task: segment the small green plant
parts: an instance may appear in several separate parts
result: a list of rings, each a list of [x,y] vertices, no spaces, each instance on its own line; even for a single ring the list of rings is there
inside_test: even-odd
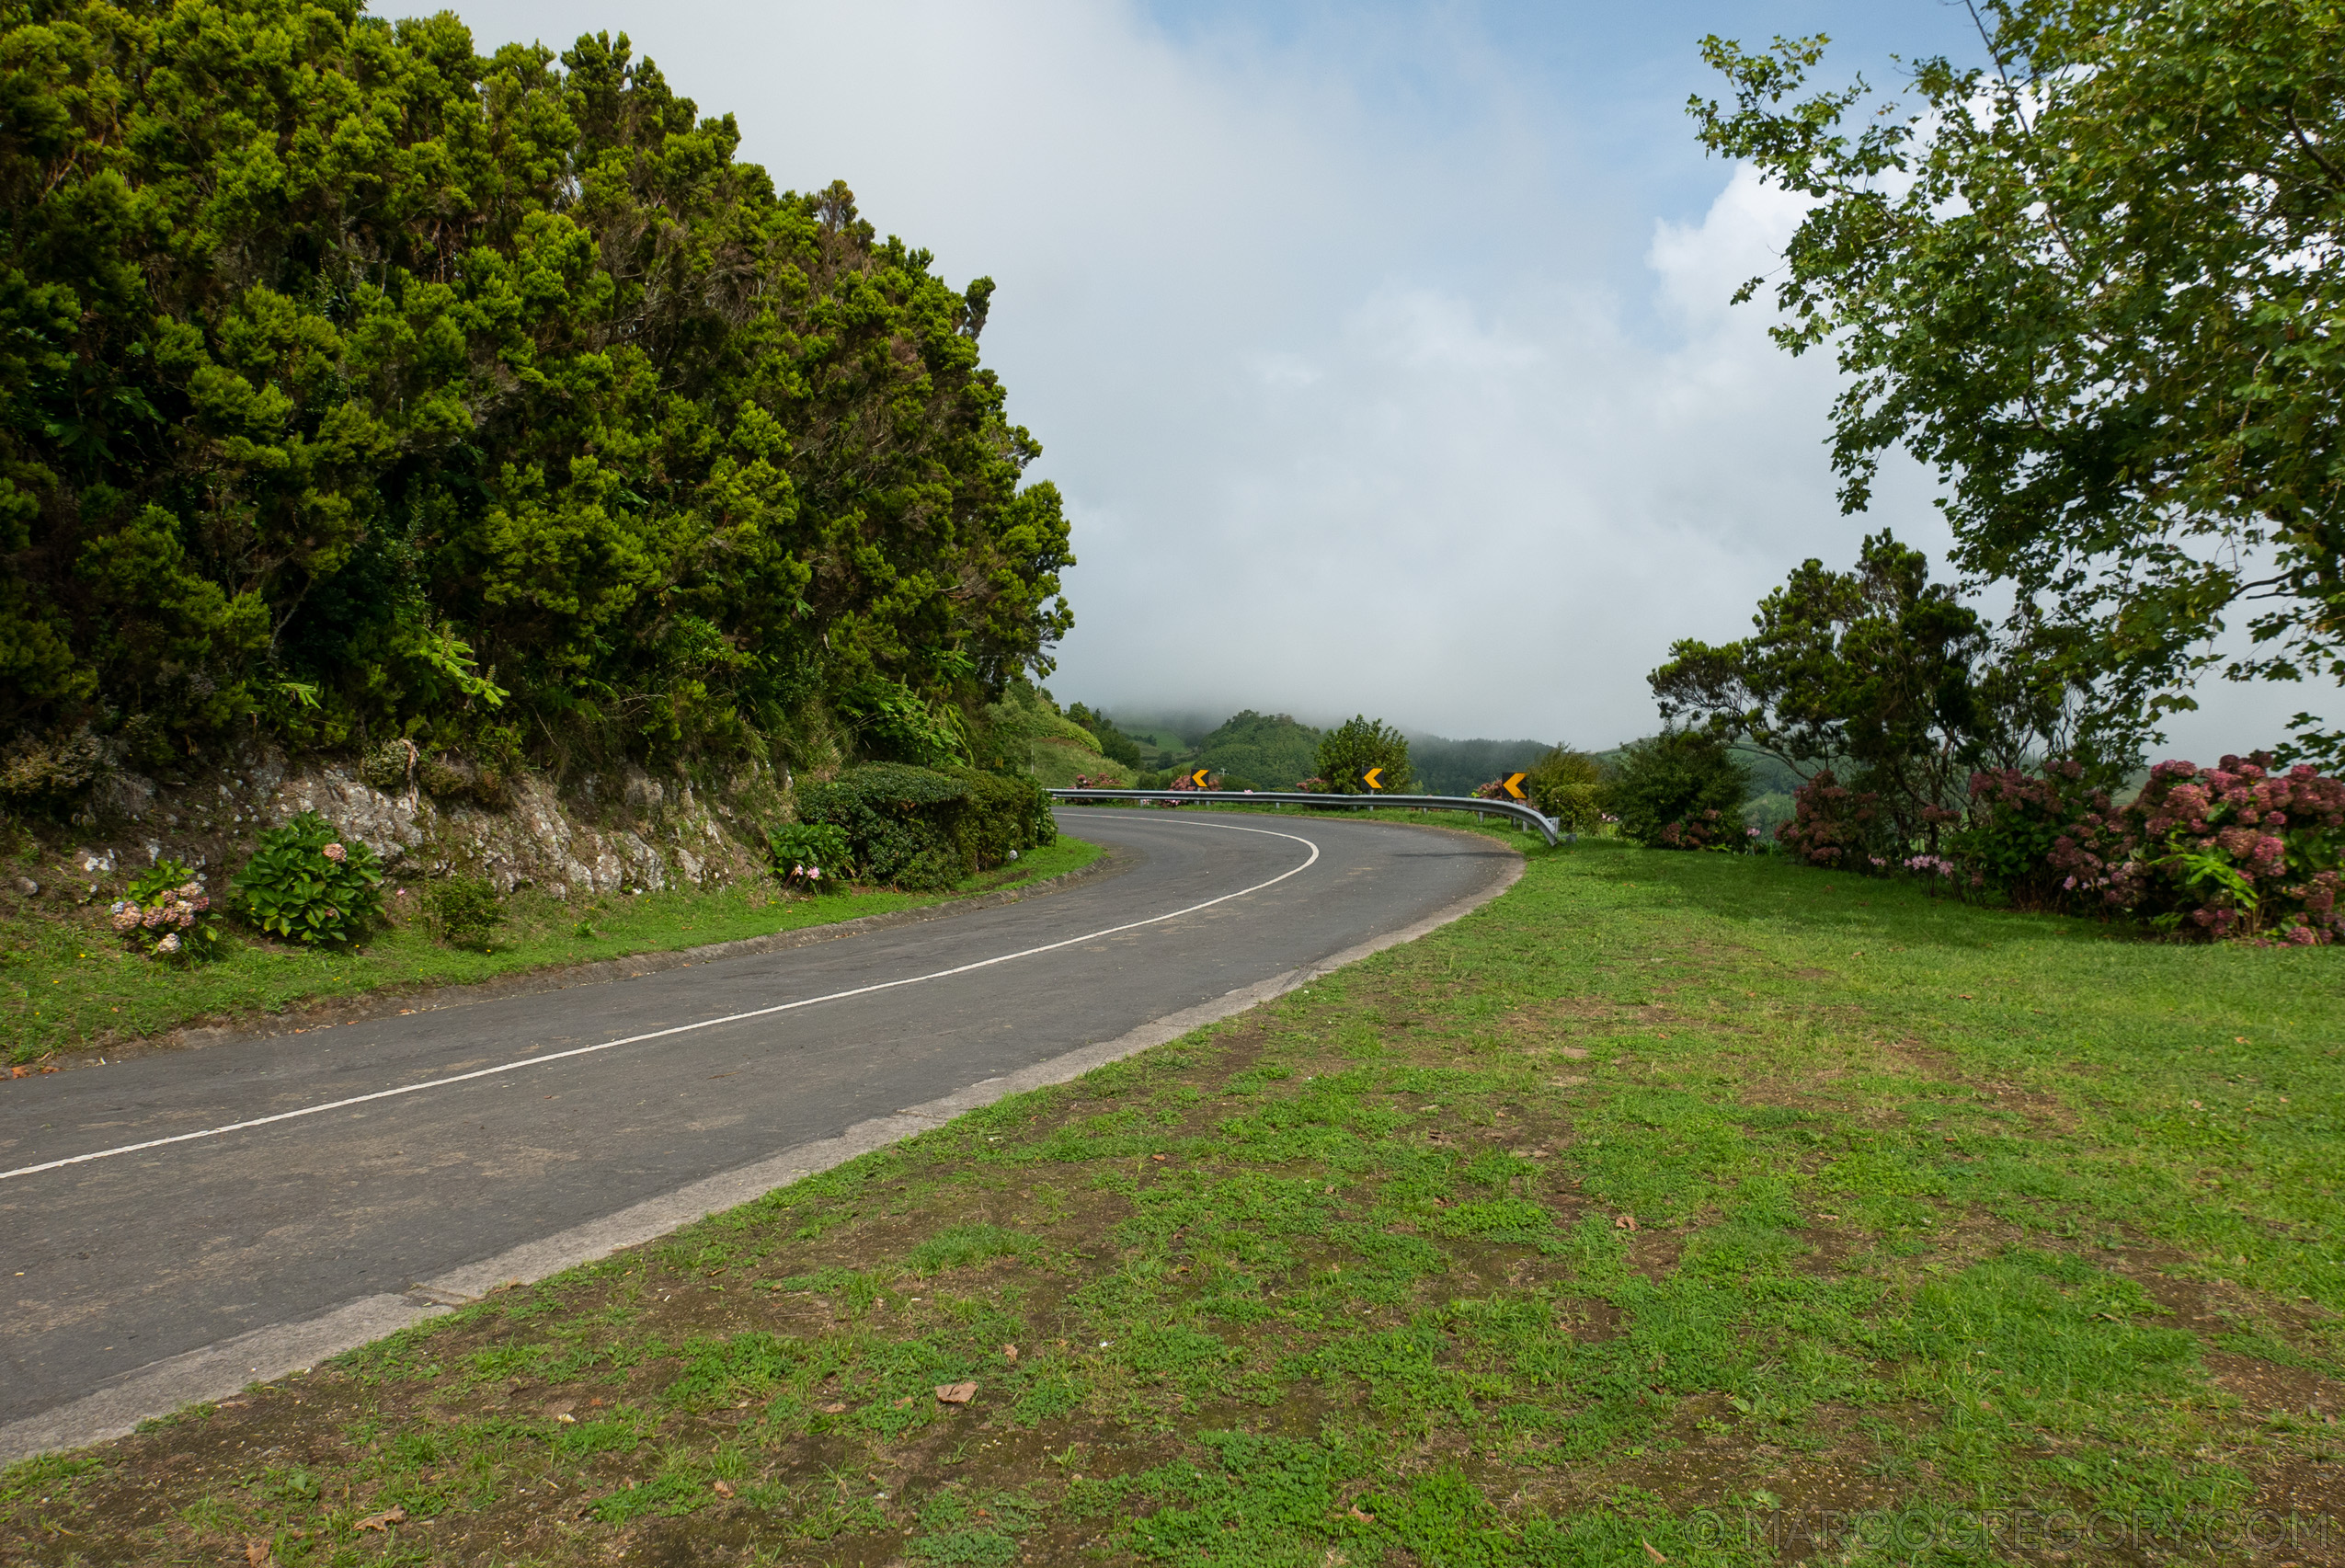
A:
[[[153,959],[200,961],[219,957],[223,950],[220,928],[207,892],[191,867],[166,857],[132,881],[129,898],[111,905],[112,927]]]
[[[809,891],[844,890],[851,869],[851,853],[847,834],[841,828],[828,822],[799,822],[773,828],[768,833],[769,853],[774,875],[787,886]]]
[[[572,929],[572,936],[584,940],[591,940],[598,934],[589,921],[580,919]]]
[[[1591,755],[1560,745],[1543,755],[1530,771],[1522,786],[1539,810],[1558,819],[1567,831],[1584,832],[1596,830],[1603,822],[1603,792],[1607,780],[1604,765]]]
[[[257,851],[231,881],[239,911],[257,930],[307,945],[347,946],[360,939],[383,918],[379,862],[364,843],[339,841],[331,824],[314,812],[304,812],[284,826],[262,832]]]
[[[425,895],[425,903],[441,939],[452,945],[482,951],[488,950],[494,927],[506,920],[502,903],[492,885],[483,877],[452,877],[429,887]]]
[[[376,790],[388,794],[403,793],[414,784],[420,761],[420,751],[412,740],[402,738],[391,740],[368,751],[360,761],[360,773],[362,780]]]

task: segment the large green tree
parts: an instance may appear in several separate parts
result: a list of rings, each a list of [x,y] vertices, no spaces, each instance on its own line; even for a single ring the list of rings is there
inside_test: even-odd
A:
[[[1948,584],[1931,582],[1927,557],[1883,532],[1865,540],[1855,569],[1837,572],[1811,558],[1760,603],[1750,637],[1718,645],[1681,639],[1649,680],[1664,719],[1692,718],[1721,740],[1740,741],[1781,761],[1804,779],[1829,767],[1881,795],[1905,839],[1922,835],[1930,809],[1959,806],[1973,768],[2019,765],[2070,748],[2076,694],[2062,680],[2063,659],[2040,639],[1998,648],[1989,627]]]
[[[1315,750],[1317,774],[1334,794],[1373,794],[1366,780],[1368,773],[1380,771],[1375,790],[1389,793],[1409,793],[1416,784],[1407,739],[1397,728],[1360,714],[1320,736]]]
[[[619,38],[583,37],[566,53],[511,44],[484,57],[453,15],[389,23],[349,0],[0,0],[0,738],[92,726],[158,755],[256,722],[310,745],[407,733],[457,739],[493,722],[521,741],[594,733],[635,752],[755,748],[826,693],[849,719],[933,745],[1011,677],[1048,668],[1047,647],[1070,626],[1058,576],[1071,559],[1058,493],[1021,476],[1039,451],[978,358],[992,283],[948,288],[923,252],[876,235],[844,186],[790,195],[736,155],[734,119],[704,116]]]
[[[1900,444],[1940,475],[1961,567],[1973,580],[2008,583],[2030,610],[2090,632],[2064,645],[2101,684],[2092,725],[2110,746],[2146,735],[2215,659],[2208,639],[2244,614],[2256,647],[2225,669],[2236,679],[2345,680],[2345,468],[2340,468],[2340,221],[2345,221],[2345,10],[2325,0],[1986,0],[1977,6],[1985,63],[1919,62],[1905,106],[1875,104],[1863,83],[1819,93],[1808,86],[1825,40],[1779,40],[1765,52],[1710,38],[1704,53],[1731,81],[1732,102],[1692,102],[1705,143],[1813,202],[1785,252],[1777,340],[1794,352],[1829,346],[1849,376],[1834,412],[1834,456],[1850,509],[1865,504],[1881,453]],[[2339,745],[2309,714],[2297,720],[2307,745]]]

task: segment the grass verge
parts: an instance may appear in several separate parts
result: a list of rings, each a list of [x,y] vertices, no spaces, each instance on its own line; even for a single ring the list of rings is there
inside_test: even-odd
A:
[[[193,1024],[246,1022],[264,1014],[381,992],[473,983],[532,970],[732,941],[908,910],[1046,880],[1081,868],[1099,857],[1098,846],[1065,837],[1027,853],[1015,864],[973,877],[952,892],[928,895],[863,889],[818,897],[786,894],[763,878],[704,891],[692,888],[562,901],[526,888],[506,900],[506,918],[486,953],[437,942],[421,920],[406,920],[349,954],[303,948],[239,932],[220,961],[183,967],[153,962],[132,951],[108,927],[108,902],[101,898],[63,909],[20,904],[0,914],[0,1033],[8,1064],[32,1063],[66,1049],[97,1049]]]
[[[2338,1127],[2345,998],[2333,952],[2150,945],[2079,922],[1976,910],[1780,863],[1586,846],[1534,852],[1524,880],[1481,912],[1254,1012],[1059,1088],[1014,1098],[610,1262],[507,1293],[316,1370],[101,1448],[0,1472],[0,1558],[12,1562],[1087,1563],[1104,1561],[1310,1564],[2343,1561]]]

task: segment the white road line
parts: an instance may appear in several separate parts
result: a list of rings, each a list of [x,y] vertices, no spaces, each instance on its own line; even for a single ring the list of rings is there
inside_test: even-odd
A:
[[[1,1181],[205,1138],[220,1136],[393,1097],[415,1093],[631,1045],[832,1001],[953,977],[1172,920],[1267,888],[1310,868],[1320,856],[1319,845],[1298,835],[1225,823],[1191,821],[1181,824],[1280,837],[1303,844],[1311,852],[1304,863],[1266,881],[1180,910],[1049,944],[931,973],[729,1014],[482,1069],[454,1076],[421,1082],[260,1117],[86,1153],[0,1172]]]

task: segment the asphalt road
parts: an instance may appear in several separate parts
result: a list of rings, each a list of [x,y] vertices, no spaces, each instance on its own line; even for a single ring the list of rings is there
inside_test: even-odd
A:
[[[366,1022],[324,1034],[246,1038],[0,1085],[0,1426],[54,1411],[165,1358],[395,1292],[699,1181],[1055,1058],[1326,958],[1503,887],[1516,861],[1492,841],[1378,821],[1125,810],[1062,810],[1064,830],[1115,851],[1114,870],[1022,901],[770,954]]]

